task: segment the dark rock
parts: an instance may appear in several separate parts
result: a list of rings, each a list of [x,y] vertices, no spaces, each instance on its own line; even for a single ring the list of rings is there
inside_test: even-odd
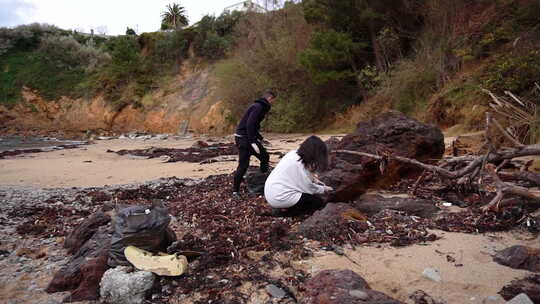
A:
[[[517,245],[505,249],[497,253],[494,257],[494,261],[500,264],[516,269],[523,269],[528,270],[532,272],[540,272],[540,249]]]
[[[249,192],[253,194],[259,195],[263,195],[264,193],[264,187],[266,180],[271,172],[271,168],[267,173],[263,173],[258,169],[250,169],[247,173],[245,177],[246,186],[247,186]]]
[[[446,302],[434,300],[430,295],[425,292],[421,290],[418,290],[411,294],[409,298],[414,301],[415,304],[446,304]]]
[[[327,145],[328,151],[333,151],[339,145],[340,141],[339,137],[333,136],[326,140],[325,143]]]
[[[372,216],[385,209],[388,209],[406,212],[407,214],[419,216],[425,218],[429,218],[431,217],[440,210],[434,203],[433,201],[422,199],[405,198],[399,197],[386,198],[380,195],[364,195],[354,202],[354,207],[358,210],[367,215]]]
[[[444,154],[444,138],[442,133],[438,128],[426,125],[408,117],[399,112],[392,111],[381,115],[368,122],[363,122],[358,124],[356,131],[346,136],[335,146],[335,150],[350,150],[382,155],[387,154],[397,155],[426,162],[439,159]],[[387,164],[383,174],[381,174],[380,162],[372,158],[342,153],[332,154],[330,170],[321,176],[322,181],[336,190],[330,200],[337,201],[350,201],[365,193],[367,189],[386,187],[402,178],[417,174],[422,171],[417,167],[392,160]]]
[[[108,224],[111,220],[110,216],[100,211],[98,211],[91,216],[86,219],[67,236],[64,243],[64,248],[68,249],[68,254],[72,254],[78,251],[85,242],[92,237],[99,227]]]
[[[398,304],[402,302],[391,298],[380,292],[371,289],[366,281],[362,277],[350,270],[326,270],[320,272],[308,281],[305,284],[306,293],[302,303],[311,304],[377,304]]]
[[[540,303],[540,275],[534,275],[521,279],[515,280],[511,282],[507,285],[503,287],[499,294],[506,300],[510,300],[522,293],[524,293],[535,303]]]
[[[317,211],[311,216],[299,225],[299,233],[311,239],[322,241],[333,239],[337,239],[339,236],[343,235],[344,231],[349,231],[349,227],[353,227],[356,232],[363,232],[368,228],[367,219],[363,214],[350,205],[343,203],[329,203],[321,210]]]
[[[72,291],[71,295],[67,296],[63,302],[71,302],[97,300],[99,297],[99,284],[103,275],[108,268],[107,263],[109,253],[111,236],[111,225],[99,227],[98,231],[71,257],[67,264],[56,273],[46,289],[46,292],[51,293],[67,291]]]

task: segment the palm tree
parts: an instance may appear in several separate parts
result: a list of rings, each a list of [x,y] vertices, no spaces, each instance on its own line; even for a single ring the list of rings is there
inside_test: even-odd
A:
[[[162,28],[169,28],[176,29],[181,26],[188,26],[188,19],[184,7],[183,7],[176,3],[166,5],[167,10],[161,14],[162,20]]]

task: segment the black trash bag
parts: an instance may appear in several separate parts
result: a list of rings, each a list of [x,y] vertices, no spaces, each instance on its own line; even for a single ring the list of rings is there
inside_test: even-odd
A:
[[[124,254],[124,249],[131,245],[147,251],[154,252],[161,251],[165,252],[167,247],[176,240],[176,235],[168,226],[171,220],[170,216],[167,209],[160,203],[149,206],[132,206],[120,209],[116,214],[114,218],[114,231],[111,240],[111,245],[109,253],[108,264],[110,267],[123,266],[129,266],[130,264],[127,260]]]
[[[261,172],[257,169],[250,169],[247,173],[245,179],[248,190],[251,194],[260,195],[264,195],[264,189],[265,183],[273,168],[269,168],[268,172],[263,173]]]

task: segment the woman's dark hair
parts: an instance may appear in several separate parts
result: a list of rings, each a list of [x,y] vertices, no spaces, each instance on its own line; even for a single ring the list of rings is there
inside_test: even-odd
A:
[[[297,153],[300,157],[302,163],[308,170],[321,172],[327,170],[328,166],[328,149],[326,145],[319,137],[315,136],[310,136],[302,143],[297,151]]]

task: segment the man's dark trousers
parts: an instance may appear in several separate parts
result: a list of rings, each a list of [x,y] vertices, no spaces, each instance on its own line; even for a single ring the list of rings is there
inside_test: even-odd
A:
[[[245,136],[241,137],[236,136],[235,139],[236,146],[239,152],[239,163],[234,175],[234,181],[233,192],[239,192],[240,186],[244,176],[249,167],[250,157],[253,155],[259,159],[261,164],[260,167],[261,172],[267,172],[269,167],[269,155],[265,148],[258,142],[254,143],[258,146],[260,152],[258,155],[250,144]]]

